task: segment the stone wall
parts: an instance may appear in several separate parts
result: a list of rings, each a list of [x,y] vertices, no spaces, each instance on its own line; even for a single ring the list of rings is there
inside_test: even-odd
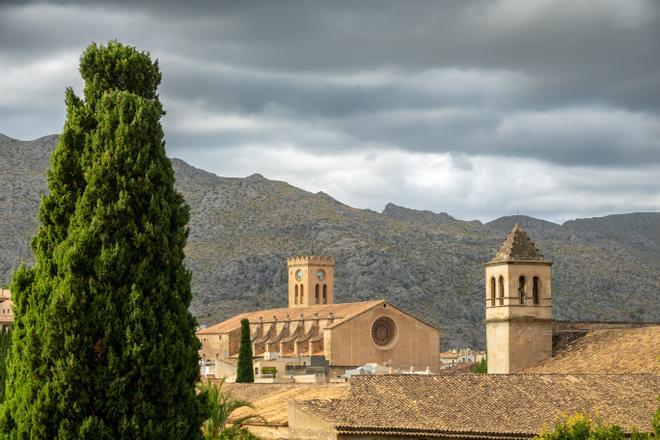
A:
[[[318,417],[303,409],[300,406],[295,400],[290,400],[288,406],[288,422],[289,438],[304,440],[310,439],[319,440],[337,440],[337,435],[333,426],[323,421]]]

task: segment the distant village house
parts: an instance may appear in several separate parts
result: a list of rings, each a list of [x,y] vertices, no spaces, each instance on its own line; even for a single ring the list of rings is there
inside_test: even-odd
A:
[[[11,299],[11,293],[9,289],[0,289],[0,331],[6,332],[10,329],[13,323],[14,318],[13,309],[13,303]]]

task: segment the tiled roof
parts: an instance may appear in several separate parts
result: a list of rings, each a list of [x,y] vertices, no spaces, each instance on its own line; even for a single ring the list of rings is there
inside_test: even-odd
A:
[[[448,433],[452,435],[486,433],[495,435],[532,436],[567,415],[578,412],[599,417],[603,422],[616,424],[627,430],[634,428],[647,432],[651,430],[651,420],[657,407],[657,398],[660,393],[660,375],[510,375],[460,374],[454,375],[420,376],[408,375],[357,376],[351,378],[347,397],[343,399],[327,400],[297,401],[298,407],[333,425],[340,432],[427,433]]]
[[[249,414],[256,414],[265,418],[267,426],[286,426],[288,422],[288,401],[294,399],[335,399],[345,397],[347,388],[345,384],[326,384],[322,385],[308,384],[272,384],[224,383],[223,390],[230,392],[234,397],[249,401],[255,406],[254,410],[243,408],[232,413],[233,418]]]
[[[596,330],[591,330],[584,336],[570,343],[547,359],[534,366],[525,369],[524,373],[560,373],[564,374],[579,373],[652,373],[660,376],[660,325],[646,327]]]
[[[490,262],[523,261],[544,261],[543,255],[540,254],[540,252],[522,229],[519,224],[516,224],[500,247],[495,256]]]
[[[247,319],[252,323],[259,322],[260,318],[265,322],[280,321],[299,321],[302,314],[305,319],[325,319],[334,318],[333,327],[345,320],[383,303],[383,300],[376,300],[372,301],[319,305],[302,307],[271,309],[244,313],[212,326],[197,332],[198,335],[211,334],[226,333],[239,328],[242,319]]]

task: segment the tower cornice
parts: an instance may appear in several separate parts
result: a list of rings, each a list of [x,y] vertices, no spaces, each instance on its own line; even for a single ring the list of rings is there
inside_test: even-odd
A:
[[[306,265],[329,266],[334,266],[335,260],[333,256],[316,256],[311,255],[307,256],[295,256],[287,258],[287,266],[300,265]]]
[[[534,260],[502,260],[496,261],[492,260],[483,264],[484,267],[496,266],[505,265],[533,265],[552,266],[553,262],[542,260],[544,261]]]

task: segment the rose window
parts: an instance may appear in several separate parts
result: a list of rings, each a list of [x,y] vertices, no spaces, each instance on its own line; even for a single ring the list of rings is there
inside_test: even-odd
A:
[[[382,317],[377,319],[374,323],[372,327],[372,338],[375,344],[379,346],[385,346],[389,344],[394,340],[396,333],[396,326],[393,320],[386,317]]]

